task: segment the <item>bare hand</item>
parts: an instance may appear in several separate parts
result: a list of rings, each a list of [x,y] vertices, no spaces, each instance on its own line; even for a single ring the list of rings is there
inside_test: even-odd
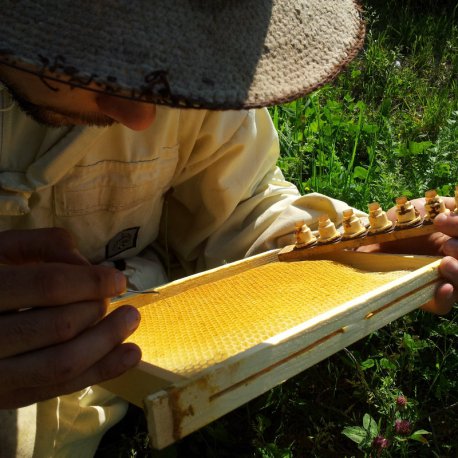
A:
[[[440,214],[433,220],[438,232],[423,237],[419,237],[377,245],[372,245],[365,247],[361,247],[360,251],[379,251],[395,253],[411,254],[434,255],[445,256],[440,265],[439,271],[445,281],[437,288],[434,300],[426,304],[422,308],[436,314],[445,314],[449,312],[458,298],[458,215],[452,213],[455,206],[455,202],[453,198],[444,197],[446,205],[452,212],[450,215]],[[417,209],[424,217],[424,198],[411,200],[413,204]],[[394,207],[387,212],[389,219],[396,220],[395,208]]]
[[[133,306],[122,307],[105,317],[108,300],[125,290],[125,277],[114,269],[90,265],[77,251],[69,234],[62,229],[38,229],[40,230],[0,232],[0,409],[21,407],[38,401],[73,392],[117,376],[138,363],[142,354],[136,345],[122,343],[139,325],[139,313]]]

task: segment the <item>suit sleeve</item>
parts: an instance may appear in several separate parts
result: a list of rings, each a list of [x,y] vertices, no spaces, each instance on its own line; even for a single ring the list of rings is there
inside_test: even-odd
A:
[[[262,109],[242,112],[207,112],[201,123],[198,135],[181,144],[182,152],[189,157],[176,179],[173,192],[168,200],[166,229],[168,242],[182,261],[194,263],[197,270],[203,270],[267,250],[276,248],[291,243],[296,221],[303,220],[314,229],[321,214],[327,213],[338,225],[341,221],[341,212],[349,206],[343,202],[315,193],[301,197],[295,186],[286,181],[277,165],[279,147],[277,135],[267,110]]]

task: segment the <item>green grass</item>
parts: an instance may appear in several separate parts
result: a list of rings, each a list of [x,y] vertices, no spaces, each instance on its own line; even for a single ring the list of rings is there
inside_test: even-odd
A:
[[[371,200],[378,200],[384,206],[393,204],[393,198],[403,193],[410,196],[423,194],[426,189],[436,187],[445,194],[450,194],[458,177],[458,162],[453,160],[457,149],[458,95],[458,32],[455,2],[442,2],[447,14],[433,2],[431,8],[426,7],[430,2],[391,1],[387,2],[366,2],[367,16],[370,23],[364,52],[337,81],[306,98],[271,110],[280,134],[283,155],[280,164],[287,177],[304,192],[311,190],[333,195],[362,208]]]
[[[390,208],[398,195],[421,196],[428,188],[437,188],[443,195],[452,195],[458,176],[458,9],[456,1],[422,0],[369,0],[365,2],[368,32],[364,51],[334,83],[303,99],[270,110],[280,136],[282,155],[280,164],[285,174],[303,192],[318,191],[343,200],[364,210],[370,201],[379,201],[384,208]],[[318,364],[299,375],[162,452],[150,452],[141,411],[131,409],[129,416],[103,443],[98,454],[99,458],[140,456],[171,457],[323,457],[382,456],[455,457],[458,446],[457,428],[458,420],[458,312],[457,308],[443,318],[418,311],[410,314]],[[412,434],[397,435],[393,424],[400,418],[409,420]],[[380,434],[390,439],[389,447],[378,452],[371,445],[374,436]],[[403,411],[396,407],[396,397],[401,394],[408,398],[407,406]]]

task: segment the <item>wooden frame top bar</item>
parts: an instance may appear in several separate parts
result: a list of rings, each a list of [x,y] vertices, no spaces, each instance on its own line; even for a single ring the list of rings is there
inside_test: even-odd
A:
[[[350,239],[341,239],[337,242],[326,244],[317,244],[313,246],[301,248],[294,245],[287,246],[279,251],[278,256],[279,261],[296,261],[306,259],[313,256],[344,250],[354,249],[362,246],[399,240],[423,236],[437,232],[437,230],[433,224],[425,224],[418,227],[400,229],[396,229],[390,232],[374,234],[368,234],[362,237]]]

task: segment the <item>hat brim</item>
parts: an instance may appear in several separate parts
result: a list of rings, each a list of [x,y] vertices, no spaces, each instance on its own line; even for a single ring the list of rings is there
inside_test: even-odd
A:
[[[0,63],[34,73],[45,79],[68,83],[73,86],[133,99],[179,107],[197,107],[213,109],[241,109],[279,104],[298,98],[331,81],[358,52],[364,41],[364,23],[357,0],[258,0],[250,3],[230,0],[148,0],[133,2],[118,0],[109,2],[50,0],[44,2],[7,0],[2,7],[2,27],[0,31]]]

